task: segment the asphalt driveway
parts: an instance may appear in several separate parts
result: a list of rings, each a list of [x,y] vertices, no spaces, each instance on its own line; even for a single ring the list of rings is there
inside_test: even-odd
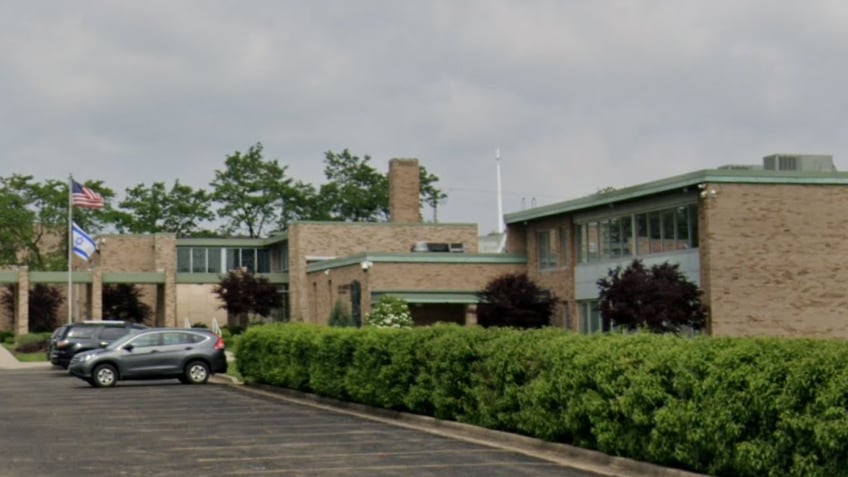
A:
[[[83,475],[88,476],[212,476],[230,475],[345,476],[539,476],[591,477],[596,475],[574,470],[547,461],[495,447],[460,440],[346,414],[238,391],[231,386],[210,383],[202,386],[180,385],[176,380],[132,383],[122,382],[114,389],[95,389],[55,368],[0,371],[0,476],[15,477]]]

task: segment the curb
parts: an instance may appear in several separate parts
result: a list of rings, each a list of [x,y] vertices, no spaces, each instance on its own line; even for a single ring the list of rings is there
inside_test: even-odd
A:
[[[706,477],[705,475],[682,470],[669,468],[622,457],[611,456],[600,452],[496,430],[492,430],[458,422],[441,420],[431,417],[372,407],[267,385],[246,385],[229,375],[216,375],[212,382],[228,385],[242,392],[283,400],[293,403],[356,416],[392,425],[419,430],[433,434],[523,454],[579,470],[595,474],[599,477]]]

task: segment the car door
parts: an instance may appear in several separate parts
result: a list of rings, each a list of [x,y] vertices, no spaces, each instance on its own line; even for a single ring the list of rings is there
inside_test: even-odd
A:
[[[184,358],[191,353],[195,344],[193,339],[194,335],[183,331],[175,330],[162,332],[162,345],[160,348],[161,372],[168,374],[178,375],[182,373],[182,369]]]
[[[121,347],[120,366],[122,375],[128,377],[149,374],[155,374],[159,367],[160,357],[159,359],[162,336],[161,332],[143,333],[142,334],[130,340]]]

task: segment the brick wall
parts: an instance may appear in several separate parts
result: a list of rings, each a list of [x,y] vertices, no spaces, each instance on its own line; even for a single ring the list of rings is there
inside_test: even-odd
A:
[[[711,310],[713,335],[725,336],[763,335],[768,336],[848,337],[848,294],[844,285],[848,280],[848,242],[846,232],[848,228],[848,187],[817,185],[766,185],[708,184],[707,188],[716,190],[715,198],[702,199],[701,280],[706,293],[704,298]]]
[[[391,159],[389,163],[389,197],[390,219],[392,223],[416,223],[421,221],[420,210],[420,169],[417,159]]]
[[[578,326],[576,303],[574,299],[574,265],[576,261],[576,253],[575,242],[573,235],[573,224],[570,216],[559,216],[552,218],[530,222],[524,226],[510,226],[509,231],[510,235],[521,235],[521,237],[510,237],[510,253],[523,253],[527,255],[527,263],[526,270],[528,277],[540,287],[549,290],[560,302],[556,307],[551,318],[551,325],[563,328],[565,324],[565,316],[569,315],[571,328],[577,332]],[[552,230],[550,237],[551,250],[557,262],[557,268],[540,270],[539,263],[537,240],[537,232]],[[561,250],[562,241],[560,235],[563,230],[564,226],[568,237],[566,241],[568,250]],[[517,233],[523,227],[522,233]]]

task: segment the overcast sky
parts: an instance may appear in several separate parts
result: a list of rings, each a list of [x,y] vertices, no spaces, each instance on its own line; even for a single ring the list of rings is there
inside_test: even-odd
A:
[[[439,211],[439,221],[479,223],[481,235],[494,230],[497,224],[495,150],[500,147],[505,212],[582,196],[608,186],[621,187],[724,164],[761,163],[762,156],[776,152],[831,153],[839,170],[848,168],[848,1],[709,0],[623,1],[388,1],[38,1],[0,0],[0,176],[29,173],[40,179],[101,179],[121,196],[126,188],[142,183],[179,181],[206,188],[228,154],[262,142],[266,157],[287,165],[290,176],[319,186],[323,181],[323,152],[348,148],[356,155],[371,155],[373,167],[386,172],[390,157],[415,157],[433,173],[450,197]]]

